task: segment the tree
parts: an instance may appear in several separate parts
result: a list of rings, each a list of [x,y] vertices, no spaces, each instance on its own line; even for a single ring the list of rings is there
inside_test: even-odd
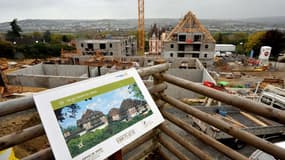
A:
[[[50,41],[51,43],[51,33],[48,29],[46,32],[45,30],[43,37],[44,41],[49,43]]]
[[[22,31],[21,27],[17,24],[17,19],[14,19],[11,23],[10,21],[10,25],[12,30],[9,30],[6,35],[6,39],[10,41],[14,41],[18,38],[21,37],[20,31],[21,33]]]
[[[10,58],[14,58],[15,50],[14,46],[9,42],[8,42],[4,40],[2,40],[4,41],[0,40],[0,57]]]
[[[258,55],[262,44],[261,45],[261,40],[264,36],[266,32],[264,31],[258,31],[260,32],[256,32],[252,34],[248,37],[247,43],[245,45],[245,52],[248,53],[252,50],[254,51],[255,55]]]
[[[68,37],[65,35],[62,36],[62,41],[65,42],[69,42],[70,41]]]
[[[271,53],[272,57],[277,58],[280,52],[284,50],[285,48],[285,34],[282,32],[276,29],[272,30],[267,31],[261,40],[261,46],[268,46],[272,47],[272,49]]]
[[[43,37],[42,33],[38,32],[34,32],[32,33],[32,37],[34,40],[38,40],[38,41],[43,39]]]
[[[136,85],[138,84],[135,83],[133,84],[128,87],[129,91],[129,93],[133,93],[136,98],[140,99],[144,99],[144,97],[141,91],[140,92],[140,88]]]
[[[222,44],[223,42],[223,37],[222,33],[218,32],[219,33],[214,34],[214,39],[215,39],[217,44]]]
[[[75,118],[75,114],[77,113],[80,108],[77,104],[71,104],[71,105],[55,110],[55,113],[58,121],[62,122],[67,118]],[[64,113],[63,110],[64,108],[68,108],[68,111]]]
[[[51,33],[51,41],[50,42],[54,44],[60,44],[62,41],[62,35],[61,34],[57,34],[53,33],[52,35]]]

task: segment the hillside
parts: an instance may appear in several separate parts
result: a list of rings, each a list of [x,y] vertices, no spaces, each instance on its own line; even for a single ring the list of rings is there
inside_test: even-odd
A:
[[[137,19],[114,19],[92,20],[64,20],[50,19],[46,20],[36,19],[19,20],[18,22],[24,32],[32,32],[36,31],[43,32],[47,30],[54,32],[75,32],[92,30],[99,31],[111,31],[109,30],[118,31],[135,30],[137,27]],[[285,17],[262,17],[260,18],[251,18],[235,20],[228,20],[204,19],[200,19],[201,23],[209,30],[213,32],[218,31],[224,31],[222,32],[231,31],[252,31],[273,29],[277,28],[285,31]],[[175,26],[180,19],[159,18],[161,19],[145,19],[145,26],[146,30],[150,29],[151,25],[155,23],[162,27],[170,28]],[[0,32],[6,32],[10,29],[9,22],[0,23]]]

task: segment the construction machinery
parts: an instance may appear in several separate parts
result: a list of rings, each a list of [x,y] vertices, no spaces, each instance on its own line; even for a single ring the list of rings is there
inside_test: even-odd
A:
[[[264,89],[259,99],[259,102],[265,104],[269,106],[283,110],[285,110],[285,89],[282,89],[271,85],[267,85]]]

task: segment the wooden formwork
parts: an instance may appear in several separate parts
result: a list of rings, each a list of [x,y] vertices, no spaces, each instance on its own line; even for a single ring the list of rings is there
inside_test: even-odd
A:
[[[167,88],[167,82],[181,87],[218,100],[248,112],[254,113],[263,117],[285,124],[285,113],[273,108],[269,108],[264,105],[256,103],[246,99],[234,96],[185,80],[169,75],[165,73],[169,67],[166,63],[138,70],[141,77],[154,76],[154,84],[148,88],[166,121],[162,124],[122,149],[122,154],[125,159],[139,159],[156,149],[163,159],[171,159],[168,155],[170,154],[179,159],[190,159],[185,152],[177,147],[165,138],[171,139],[183,147],[189,152],[201,159],[214,159],[213,157],[201,149],[187,141],[183,141],[183,136],[177,134],[175,130],[168,126],[168,123],[171,123],[182,129],[226,156],[232,159],[248,159],[247,157],[228,147],[193,127],[188,123],[166,111],[164,106],[170,106],[176,108],[185,113],[195,117],[202,121],[207,123],[227,133],[232,136],[275,156],[280,159],[285,159],[285,150],[269,142],[227,123],[221,119],[217,119],[211,115],[196,109],[176,99],[165,94],[164,90]],[[43,126],[39,124],[17,132],[0,137],[0,150],[19,144],[44,134]],[[17,99],[0,103],[0,117],[9,116],[15,113],[35,108],[35,105],[31,96],[25,98]],[[48,147],[25,158],[25,160],[40,159],[51,159],[52,155],[51,149]],[[139,147],[143,148],[136,152],[132,152]]]

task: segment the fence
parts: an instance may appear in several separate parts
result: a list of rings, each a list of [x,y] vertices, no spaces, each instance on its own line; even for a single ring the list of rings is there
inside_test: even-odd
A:
[[[184,120],[167,111],[167,108],[175,108],[200,120],[207,123],[232,136],[272,155],[280,159],[285,159],[285,150],[263,139],[249,133],[212,116],[178,100],[173,97],[166,95],[164,91],[167,87],[167,83],[173,84],[185,89],[191,90],[200,94],[223,102],[245,111],[256,114],[269,119],[285,124],[285,113],[275,108],[270,108],[265,105],[257,103],[247,99],[221,92],[165,73],[169,69],[169,64],[162,64],[142,69],[138,71],[142,78],[146,78],[152,75],[154,80],[152,85],[148,88],[166,121],[162,124],[122,149],[122,154],[124,159],[129,159],[134,160],[142,158],[146,155],[156,150],[159,155],[165,159],[170,159],[169,154],[176,156],[176,158],[184,160],[190,159],[184,151],[190,152],[200,159],[214,159],[213,157],[193,144],[187,141],[171,127],[168,127],[170,123],[190,134],[229,158],[234,159],[248,159],[248,158],[195,128]],[[16,132],[11,134],[0,137],[0,150],[16,145],[45,134],[42,124],[38,124],[28,128],[24,129],[20,132]],[[32,97],[27,97],[0,103],[0,117],[9,116],[18,112],[29,110],[36,111]],[[53,156],[50,148],[46,148],[27,157],[23,158],[24,160],[43,159],[51,159]],[[169,138],[181,145],[184,149],[179,148],[169,141]]]

